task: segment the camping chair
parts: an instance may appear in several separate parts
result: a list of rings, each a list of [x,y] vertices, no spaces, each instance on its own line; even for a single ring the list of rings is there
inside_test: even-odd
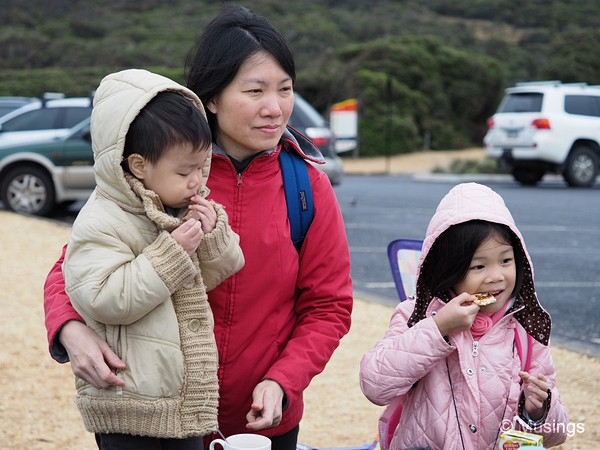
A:
[[[387,251],[393,277],[397,291],[402,302],[415,293],[417,270],[423,241],[416,239],[396,239],[389,243]]]

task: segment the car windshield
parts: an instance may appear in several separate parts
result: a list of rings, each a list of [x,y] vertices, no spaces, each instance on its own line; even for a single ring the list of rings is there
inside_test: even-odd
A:
[[[497,112],[502,113],[510,113],[533,112],[541,112],[543,96],[541,93],[514,93],[506,95],[499,107]]]

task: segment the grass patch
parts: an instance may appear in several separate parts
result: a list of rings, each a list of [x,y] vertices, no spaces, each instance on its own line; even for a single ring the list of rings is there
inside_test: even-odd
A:
[[[509,173],[506,169],[499,167],[495,159],[489,158],[485,158],[481,160],[463,159],[453,159],[450,163],[448,167],[435,166],[431,172],[436,173],[467,174],[505,174]]]

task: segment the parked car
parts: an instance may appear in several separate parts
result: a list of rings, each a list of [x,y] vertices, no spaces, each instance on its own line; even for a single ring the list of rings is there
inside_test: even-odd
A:
[[[519,83],[514,87],[508,89],[496,112],[488,121],[488,131],[484,139],[487,155],[498,160],[500,165],[507,167],[511,172],[515,180],[525,185],[536,185],[547,172],[561,173],[569,186],[593,186],[600,169],[600,86],[590,86],[585,83],[562,83],[558,81],[537,82]]]
[[[12,111],[13,111],[29,103],[37,101],[38,99],[34,97],[10,96],[0,96],[0,117],[1,117]]]
[[[323,116],[313,107],[299,94],[295,92],[295,103],[293,111],[289,121],[289,124],[306,136],[318,146],[326,161],[325,165],[313,164],[318,168],[322,170],[327,174],[332,185],[337,185],[342,182],[343,172],[343,168],[342,161],[335,149],[335,138]]]
[[[36,99],[5,115],[0,118],[0,147],[39,140],[62,137],[69,133],[71,128],[90,116],[92,107],[92,97],[76,97],[75,98],[41,99]]]
[[[6,208],[14,211],[43,216],[49,214],[58,203],[88,198],[95,186],[95,180],[93,170],[93,157],[89,129],[89,117],[70,130],[66,136],[28,143],[24,143],[0,147],[0,198]]]
[[[93,154],[90,137],[88,116],[64,136],[48,138],[31,142],[0,146],[0,198],[6,208],[14,211],[43,216],[49,214],[57,204],[88,198],[96,185],[93,170]],[[290,123],[319,146],[326,160],[326,165],[315,165],[327,174],[333,184],[340,183],[342,175],[341,160],[333,150],[333,137],[323,118],[301,96],[296,96],[296,104]]]

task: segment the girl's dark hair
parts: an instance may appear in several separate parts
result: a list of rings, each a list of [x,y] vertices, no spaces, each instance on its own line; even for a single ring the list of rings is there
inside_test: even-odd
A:
[[[519,292],[523,279],[525,260],[525,255],[518,237],[506,226],[501,224],[479,220],[474,220],[451,226],[438,237],[432,246],[423,264],[419,282],[424,287],[433,295],[443,298],[447,297],[447,292],[466,277],[474,254],[480,245],[493,235],[501,242],[512,246],[514,250],[516,267],[516,279],[515,288],[511,295],[512,296]]]
[[[123,155],[124,161],[124,169],[127,169],[127,157],[136,152],[155,165],[169,147],[179,144],[191,144],[196,152],[211,148],[212,141],[209,126],[201,111],[195,106],[191,100],[179,92],[171,91],[164,91],[157,94],[139,113],[131,124],[126,136]]]
[[[294,82],[296,78],[295,63],[291,52],[283,35],[279,32],[263,17],[255,15],[252,11],[243,7],[235,6],[227,9],[211,21],[200,37],[195,49],[188,56],[186,63],[187,87],[196,93],[205,105],[230,84],[238,72],[241,65],[250,57],[261,51],[265,51],[272,55]],[[216,118],[208,109],[206,115],[215,140],[217,132]]]

